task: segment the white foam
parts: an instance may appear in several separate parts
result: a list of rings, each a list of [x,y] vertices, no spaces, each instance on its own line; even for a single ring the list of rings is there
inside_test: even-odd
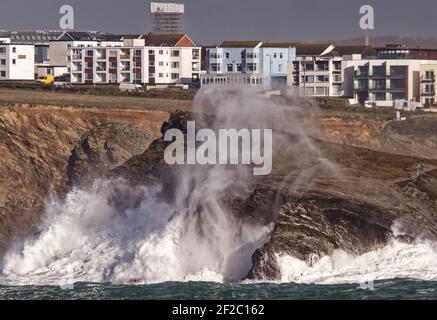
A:
[[[378,250],[366,253],[357,257],[341,250],[337,250],[330,256],[324,256],[318,261],[310,265],[305,262],[290,256],[284,255],[278,255],[277,257],[281,272],[281,282],[309,283],[324,284],[353,283],[366,282],[376,280],[400,278],[407,278],[421,280],[437,280],[437,244],[434,242],[422,240],[409,244],[396,241]]]

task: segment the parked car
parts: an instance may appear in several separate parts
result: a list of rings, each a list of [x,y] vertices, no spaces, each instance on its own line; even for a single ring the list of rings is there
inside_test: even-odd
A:
[[[66,75],[59,76],[54,78],[54,80],[53,84],[55,87],[62,88],[68,88],[72,87],[70,75],[66,74]]]
[[[122,83],[119,85],[119,89],[120,91],[131,92],[143,92],[144,90],[143,86],[139,84],[129,83]]]

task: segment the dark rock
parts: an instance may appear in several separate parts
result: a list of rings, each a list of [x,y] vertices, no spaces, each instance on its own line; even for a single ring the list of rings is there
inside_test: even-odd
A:
[[[69,186],[77,185],[82,186],[93,182],[96,178],[104,176],[106,173],[136,155],[143,153],[150,145],[152,138],[150,134],[134,126],[125,124],[116,124],[110,123],[95,128],[82,136],[80,141],[73,150],[69,160],[67,171]]]

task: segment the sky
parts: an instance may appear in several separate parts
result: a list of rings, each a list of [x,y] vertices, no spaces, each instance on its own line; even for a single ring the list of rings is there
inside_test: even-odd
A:
[[[176,0],[170,2],[185,3],[185,30],[192,39],[203,45],[218,43],[226,39],[234,40],[253,39],[258,40],[329,41],[363,37],[363,32],[359,27],[360,14],[358,9],[365,4],[373,5],[375,12],[375,30],[371,31],[371,36],[393,35],[407,37],[434,37],[437,29],[437,0],[427,0],[404,1],[396,0],[189,0]],[[146,33],[150,31],[150,0],[0,0],[0,29],[14,30],[59,29],[60,7],[66,4],[72,5],[75,11],[75,28],[79,30],[95,30],[116,33]]]

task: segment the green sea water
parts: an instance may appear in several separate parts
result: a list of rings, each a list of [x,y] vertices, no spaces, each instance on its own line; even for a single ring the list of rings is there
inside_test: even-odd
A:
[[[204,282],[169,282],[156,284],[140,285],[135,284],[129,285],[124,285],[88,283],[77,283],[68,288],[56,286],[0,286],[0,299],[5,300],[15,299],[28,300],[55,300],[66,299],[93,300],[136,299],[140,300],[155,299],[174,299],[178,300],[191,299],[225,300],[230,299],[242,300],[251,299],[301,300],[314,299],[431,299],[437,299],[437,282],[412,280],[408,279],[378,280],[373,285],[373,289],[364,289],[358,284],[346,284],[324,285],[284,283],[280,284],[268,283],[246,284],[223,284]]]

